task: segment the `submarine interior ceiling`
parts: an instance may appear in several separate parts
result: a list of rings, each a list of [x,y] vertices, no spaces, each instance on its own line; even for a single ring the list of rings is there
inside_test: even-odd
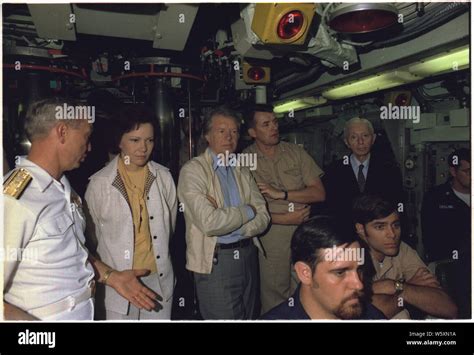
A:
[[[22,130],[22,121],[29,103],[39,98],[56,95],[72,96],[95,106],[98,117],[107,121],[118,103],[147,103],[155,110],[160,129],[158,160],[178,172],[176,148],[183,145],[186,138],[179,128],[189,127],[194,134],[198,133],[204,114],[213,107],[225,103],[240,111],[250,103],[268,103],[274,106],[284,139],[302,144],[323,167],[346,152],[341,137],[343,122],[358,115],[368,118],[384,136],[388,145],[402,167],[407,159],[422,159],[426,148],[435,144],[461,145],[469,140],[469,3],[274,3],[233,4],[201,3],[114,4],[98,3],[54,4],[4,4],[3,18],[4,80],[4,142],[20,141],[4,149],[11,166],[15,156],[27,151],[29,143]],[[380,107],[399,108],[400,101],[404,107],[417,107],[420,111],[420,125],[408,120],[380,119]],[[426,176],[415,169],[403,171],[408,189],[424,190]],[[434,173],[427,184],[434,184],[445,171]],[[192,136],[189,156],[196,155],[196,143]],[[242,131],[244,144],[251,140]]]

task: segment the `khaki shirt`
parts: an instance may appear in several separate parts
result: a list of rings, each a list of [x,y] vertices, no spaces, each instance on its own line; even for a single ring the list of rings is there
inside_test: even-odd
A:
[[[245,149],[244,153],[257,153],[257,168],[251,172],[258,183],[267,183],[277,189],[288,191],[304,189],[312,182],[323,175],[322,169],[318,166],[310,155],[301,147],[295,144],[281,141],[277,147],[275,156],[272,158],[266,157],[257,147],[255,143]],[[264,197],[268,202],[270,213],[277,213],[288,212],[288,202],[281,200],[274,200],[268,197]],[[294,207],[297,208],[300,204],[294,202]]]
[[[402,278],[408,280],[413,277],[417,270],[422,267],[426,267],[426,266],[417,253],[417,252],[405,243],[401,241],[400,250],[397,256],[393,257],[385,257],[382,264],[373,259],[374,268],[375,266],[376,273],[373,279],[375,281],[387,279],[397,280]],[[392,318],[399,319],[410,319],[410,315],[406,309],[403,310]]]

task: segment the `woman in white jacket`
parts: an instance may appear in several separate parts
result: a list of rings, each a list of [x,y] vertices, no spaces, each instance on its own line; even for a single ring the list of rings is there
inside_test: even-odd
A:
[[[169,242],[174,230],[177,208],[176,188],[169,170],[165,167],[150,160],[154,145],[154,118],[152,112],[142,105],[131,105],[122,110],[116,123],[114,138],[117,156],[106,166],[91,177],[85,196],[89,213],[93,223],[89,237],[93,245],[97,247],[96,253],[101,260],[112,267],[105,277],[105,317],[109,320],[170,319],[173,295],[174,277],[169,251]],[[107,285],[107,279],[113,276],[114,270],[134,269],[144,285],[157,294],[157,301],[154,308],[138,297],[133,303],[128,301]]]

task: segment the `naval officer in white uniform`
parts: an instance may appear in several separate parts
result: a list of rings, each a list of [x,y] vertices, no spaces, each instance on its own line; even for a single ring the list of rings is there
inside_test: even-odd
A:
[[[116,271],[90,255],[84,245],[84,234],[85,222],[80,198],[75,194],[63,173],[78,167],[90,150],[89,138],[92,131],[92,117],[87,117],[84,111],[72,119],[58,119],[58,111],[62,108],[80,106],[78,102],[55,98],[40,101],[31,105],[27,114],[25,130],[32,144],[28,157],[21,157],[15,169],[7,174],[4,184],[4,313],[5,320],[92,320],[94,316],[94,271],[97,280],[110,286],[136,306],[150,310],[154,308],[157,295],[139,282],[137,278],[147,274],[148,270],[134,270]]]

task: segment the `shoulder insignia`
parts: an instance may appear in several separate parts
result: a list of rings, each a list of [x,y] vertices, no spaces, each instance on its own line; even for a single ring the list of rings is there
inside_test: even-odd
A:
[[[6,180],[3,185],[3,193],[12,197],[16,199],[19,199],[24,191],[31,181],[32,177],[30,173],[24,168],[21,168],[14,171]]]
[[[82,208],[82,203],[81,199],[77,193],[73,190],[71,190],[71,200],[78,208]]]

